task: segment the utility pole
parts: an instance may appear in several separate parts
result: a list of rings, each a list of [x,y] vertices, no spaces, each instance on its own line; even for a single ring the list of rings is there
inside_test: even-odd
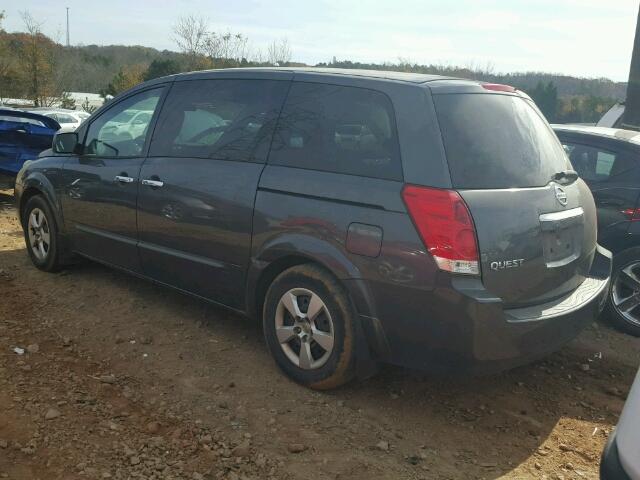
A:
[[[70,47],[70,43],[69,26],[69,7],[66,7],[66,46],[69,47]]]
[[[622,121],[622,128],[640,130],[640,9],[638,15],[629,76],[627,87],[626,101]]]

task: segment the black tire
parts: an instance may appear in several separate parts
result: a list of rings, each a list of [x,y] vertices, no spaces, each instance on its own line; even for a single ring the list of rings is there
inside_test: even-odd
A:
[[[60,243],[58,233],[59,232],[55,217],[47,201],[39,194],[28,199],[23,209],[21,216],[27,250],[34,265],[39,269],[48,272],[55,272],[60,270],[62,266],[61,261]],[[29,234],[32,227],[29,223],[32,212],[37,210],[44,215],[49,237],[49,243],[44,256],[35,252]]]
[[[336,388],[350,381],[354,375],[355,366],[354,309],[345,290],[330,273],[316,265],[300,265],[288,269],[275,278],[267,292],[263,308],[263,329],[267,345],[276,363],[285,374],[298,383],[316,390],[326,390]],[[318,296],[326,308],[318,317],[327,313],[332,326],[330,330],[333,335],[333,345],[330,353],[318,347],[312,335],[308,341],[311,349],[316,352],[323,352],[320,359],[327,355],[323,365],[310,369],[305,369],[294,363],[287,355],[276,334],[276,316],[279,304],[284,295],[293,290],[307,290]],[[288,345],[295,352],[296,343],[302,349],[302,340],[294,337]],[[300,295],[301,311],[308,301]],[[327,315],[319,320],[327,323]]]
[[[632,311],[632,315],[637,317],[637,323],[625,317],[616,305],[614,297],[618,288],[621,272],[634,264],[638,265],[637,271],[640,272],[640,248],[632,248],[619,253],[613,258],[612,279],[611,285],[604,313],[609,321],[617,328],[626,333],[636,336],[640,336],[640,305]]]

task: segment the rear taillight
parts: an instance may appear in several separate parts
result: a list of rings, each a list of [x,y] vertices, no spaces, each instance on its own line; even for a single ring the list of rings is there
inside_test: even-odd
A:
[[[433,256],[440,269],[456,273],[471,274],[479,274],[479,259],[475,228],[471,215],[464,201],[456,191],[451,190],[430,188],[412,185],[405,185],[402,192],[403,199],[418,232],[429,253]]]
[[[621,211],[630,221],[640,221],[640,209],[638,208],[628,208]]]

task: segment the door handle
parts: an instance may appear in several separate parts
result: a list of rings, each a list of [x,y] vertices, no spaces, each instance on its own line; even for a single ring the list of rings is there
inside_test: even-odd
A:
[[[142,185],[149,186],[153,188],[158,188],[163,186],[165,182],[158,180],[146,179],[142,179],[144,180],[141,180]]]
[[[131,177],[119,175],[115,176],[115,181],[122,183],[133,183],[135,179]]]

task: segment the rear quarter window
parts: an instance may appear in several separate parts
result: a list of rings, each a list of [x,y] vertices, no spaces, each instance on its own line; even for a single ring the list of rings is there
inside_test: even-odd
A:
[[[293,84],[280,117],[269,158],[270,164],[393,180],[402,180],[402,173],[394,112],[389,98],[381,92],[362,88],[312,83],[298,82]]]
[[[528,100],[517,96],[494,94],[445,94],[433,96],[452,180],[453,187],[464,189],[493,189],[534,187],[547,185],[554,174],[570,167],[566,155],[555,135],[546,122]]]

